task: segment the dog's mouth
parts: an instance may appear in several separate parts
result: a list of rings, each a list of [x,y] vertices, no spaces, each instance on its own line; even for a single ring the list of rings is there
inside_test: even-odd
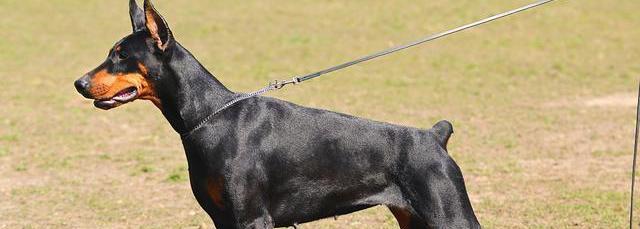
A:
[[[129,87],[119,92],[112,97],[108,99],[104,99],[96,100],[94,101],[94,105],[98,108],[105,110],[108,110],[129,102],[130,102],[136,99],[138,95],[138,91],[136,87]]]

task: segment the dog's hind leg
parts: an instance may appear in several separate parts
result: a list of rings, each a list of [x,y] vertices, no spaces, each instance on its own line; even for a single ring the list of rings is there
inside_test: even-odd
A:
[[[389,209],[392,213],[396,219],[399,225],[400,229],[427,229],[427,225],[425,221],[411,211],[409,210],[397,207],[389,207]]]

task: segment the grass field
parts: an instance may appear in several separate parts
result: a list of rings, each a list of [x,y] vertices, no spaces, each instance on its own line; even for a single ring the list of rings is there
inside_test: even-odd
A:
[[[635,88],[640,77],[640,5],[637,0],[560,0],[553,4],[410,50],[269,95],[307,106],[323,108],[388,122],[427,128],[442,118],[453,121],[456,131],[449,149],[464,171],[471,200],[482,224],[487,228],[623,228],[626,222],[634,117]],[[1,0],[0,9],[0,97],[0,228],[198,228],[212,225],[191,194],[188,182],[186,160],[178,137],[151,103],[139,102],[108,112],[99,111],[75,92],[72,81],[102,62],[113,43],[130,32],[126,1],[36,0]],[[224,83],[235,91],[249,91],[263,86],[267,81],[307,73],[378,50],[529,3],[525,0],[395,1],[323,1],[301,0],[253,1],[156,0],[156,7],[165,14],[178,40],[195,54]],[[375,208],[364,212],[300,226],[306,228],[397,228],[395,220],[385,208]]]

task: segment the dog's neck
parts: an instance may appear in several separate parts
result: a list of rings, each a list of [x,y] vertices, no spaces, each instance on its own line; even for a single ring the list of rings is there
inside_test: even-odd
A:
[[[235,97],[237,95],[229,90],[220,82],[188,51],[178,43],[176,42],[171,49],[166,58],[164,71],[162,78],[156,87],[159,96],[161,101],[161,109],[163,114],[177,133],[182,133],[195,126],[206,117]]]

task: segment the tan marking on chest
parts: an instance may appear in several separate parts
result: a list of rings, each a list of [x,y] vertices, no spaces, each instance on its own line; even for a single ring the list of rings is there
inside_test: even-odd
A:
[[[207,192],[209,196],[215,205],[220,208],[224,208],[223,198],[224,184],[224,180],[221,178],[210,178],[208,179],[207,180]]]

